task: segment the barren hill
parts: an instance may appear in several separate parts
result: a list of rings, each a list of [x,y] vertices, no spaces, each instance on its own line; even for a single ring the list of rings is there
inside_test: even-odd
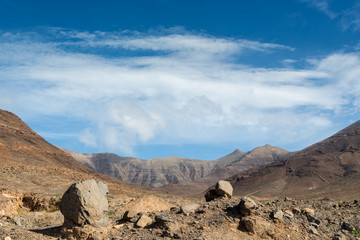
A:
[[[240,195],[249,194],[264,197],[286,196],[307,197],[315,197],[330,196],[336,198],[344,197],[353,198],[360,196],[360,187],[359,183],[360,177],[360,120],[330,137],[303,150],[284,160],[275,162],[265,166],[251,169],[247,171],[234,175],[230,179],[234,187],[234,193]]]
[[[115,154],[108,153],[84,154],[74,152],[64,149],[63,150],[67,152],[80,162],[97,172],[116,178],[127,181],[153,187],[160,187],[168,184],[189,183],[184,185],[191,185],[191,188],[196,189],[201,186],[199,189],[204,190],[221,178],[226,178],[238,172],[249,168],[266,164],[277,160],[283,156],[289,154],[286,150],[268,145],[254,149],[249,152],[243,152],[238,149],[231,153],[223,157],[216,160],[201,160],[177,157],[157,158],[146,160],[129,157],[121,157]]]
[[[69,151],[66,151],[80,162],[97,172],[116,178],[130,182],[154,187],[158,187],[170,183],[176,183],[190,181],[200,178],[211,172],[214,168],[214,163],[211,161],[191,159],[177,157],[157,158],[149,160],[146,160],[129,157],[121,157],[115,154],[108,153],[86,154],[81,154]]]
[[[79,163],[69,155],[46,141],[39,135],[28,127],[20,118],[13,114],[4,110],[0,110],[0,207],[6,205],[5,212],[15,210],[24,198],[24,196],[34,196],[26,199],[32,199],[32,201],[38,201],[34,195],[46,196],[62,194],[70,184],[76,181],[91,178],[101,180],[105,182],[115,191],[131,191],[130,184],[93,172],[92,170]],[[144,187],[137,186],[138,190],[144,189]]]

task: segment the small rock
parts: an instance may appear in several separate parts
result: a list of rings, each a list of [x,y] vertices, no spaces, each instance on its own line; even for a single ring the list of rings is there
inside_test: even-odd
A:
[[[12,240],[11,237],[8,236],[3,239],[5,240]]]
[[[319,225],[313,222],[310,222],[310,226],[312,226],[316,228],[317,230],[319,227]]]
[[[284,216],[290,219],[293,218],[294,215],[293,214],[290,210],[286,210],[284,213]]]
[[[151,224],[152,223],[152,219],[149,217],[147,215],[143,214],[136,223],[135,226],[139,228],[141,228],[146,227],[146,226]]]
[[[136,222],[138,216],[138,212],[134,210],[129,210],[127,211],[126,211],[123,217],[123,220],[132,222]]]
[[[301,212],[302,211],[298,208],[293,208],[292,212],[295,214],[300,214]]]
[[[351,225],[351,224],[347,222],[343,222],[341,226],[341,228],[345,230],[350,231],[350,232],[355,230],[356,229],[352,226]]]
[[[218,195],[222,196],[226,196],[230,198],[232,197],[233,192],[233,188],[230,182],[222,180],[221,180],[219,181],[218,181],[215,187],[215,190]]]
[[[214,189],[209,190],[208,192],[206,192],[205,196],[206,202],[212,201],[220,197]]]
[[[332,239],[335,240],[345,240],[346,239],[342,234],[338,233],[337,234],[336,233]]]
[[[312,226],[310,226],[308,230],[308,232],[313,234],[318,235],[318,232],[316,228]]]
[[[167,222],[175,223],[176,222],[167,217],[161,215],[157,215],[156,217],[155,215],[155,220],[157,223],[164,224]]]
[[[281,221],[283,220],[283,212],[279,209],[281,208],[276,208],[276,210],[271,213],[271,217],[274,219],[277,219]]]
[[[241,199],[239,204],[238,205],[239,209],[242,214],[246,216],[251,214],[251,210],[252,212],[257,206],[256,202],[252,199],[248,197],[245,197]]]
[[[185,205],[180,207],[181,212],[187,215],[190,213],[196,212],[194,211],[201,206],[198,205],[200,204],[191,204],[189,205]]]
[[[289,202],[293,201],[293,199],[289,197],[285,197],[284,200],[285,202]]]
[[[260,235],[264,234],[268,235],[272,235],[274,232],[274,227],[271,223],[264,220],[260,218],[256,217],[246,217],[241,220],[240,225],[245,231],[256,234]]]
[[[309,208],[304,208],[303,211],[305,214],[311,214],[309,215],[314,216],[315,213],[313,209]]]
[[[318,226],[320,224],[320,220],[317,219],[313,216],[308,213],[306,213],[306,216],[309,222],[312,223],[316,223]]]

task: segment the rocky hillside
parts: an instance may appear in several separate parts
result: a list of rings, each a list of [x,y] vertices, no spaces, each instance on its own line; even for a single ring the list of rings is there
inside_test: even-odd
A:
[[[146,160],[128,157],[121,157],[115,154],[108,153],[88,154],[81,154],[62,149],[71,155],[80,162],[97,172],[116,178],[134,183],[140,184],[153,187],[158,187],[170,184],[175,184],[189,182],[196,184],[203,179],[206,187],[200,188],[204,190],[209,186],[221,178],[228,177],[240,171],[253,167],[269,163],[275,161],[289,153],[285,150],[267,145],[255,149],[249,152],[244,152],[237,150],[226,156],[216,160],[200,160],[176,157],[158,158]]]
[[[107,183],[115,191],[131,191],[130,184],[124,183],[119,180],[113,179],[107,176],[96,173],[87,167],[79,163],[69,155],[46,141],[42,137],[32,130],[17,116],[4,110],[0,110],[0,216],[2,213],[14,213],[20,208],[25,205],[32,209],[37,208],[48,208],[49,206],[44,199],[56,197],[65,191],[69,184],[77,180],[92,178],[101,180]],[[144,188],[139,186],[139,191]]]
[[[342,197],[355,198],[360,196],[360,185],[358,184],[360,180],[360,120],[341,131],[328,138],[305,149],[284,160],[275,162],[271,164],[258,168],[253,169],[234,175],[230,179],[234,187],[234,192],[239,195],[248,194],[264,197],[271,197],[285,195],[305,198],[310,197],[315,197],[330,196],[336,198]]]

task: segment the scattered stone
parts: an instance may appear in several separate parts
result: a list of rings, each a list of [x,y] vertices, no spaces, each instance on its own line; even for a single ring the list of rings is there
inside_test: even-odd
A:
[[[5,240],[12,240],[11,237],[8,236],[3,239]]]
[[[308,229],[308,232],[313,234],[318,235],[318,231],[317,230],[314,226],[310,226]]]
[[[346,239],[342,234],[338,233],[337,234],[336,233],[332,239],[335,240],[345,240]]]
[[[88,180],[77,182],[71,185],[67,191],[64,194],[61,200],[60,207],[61,213],[65,216],[64,225],[83,226],[86,224],[89,224],[95,227],[102,227],[107,226],[108,222],[108,202],[106,196],[107,191],[107,187],[104,183],[100,182],[91,179]]]
[[[292,212],[295,214],[297,214],[297,215],[301,213],[301,210],[298,208],[293,208]]]
[[[141,228],[146,227],[146,226],[151,224],[152,223],[152,219],[149,217],[147,215],[143,214],[136,223],[135,226],[139,228]]]
[[[320,220],[316,218],[308,213],[306,213],[306,216],[309,222],[312,223],[316,223],[318,226],[320,224]]]
[[[241,199],[239,205],[238,203],[239,210],[242,214],[246,216],[251,214],[251,213],[257,206],[256,202],[252,199],[248,197],[245,197]]]
[[[343,222],[341,226],[341,229],[343,229],[351,232],[352,231],[356,230],[355,229],[351,224],[347,222]]]
[[[208,192],[206,192],[205,196],[206,202],[212,201],[220,197],[214,189],[209,190]]]
[[[230,182],[222,180],[218,181],[215,187],[215,190],[217,194],[221,196],[225,196],[231,198],[233,193],[233,188]]]
[[[308,223],[311,225],[309,226],[312,226],[316,228],[317,230],[319,227],[319,225],[313,222]]]
[[[136,222],[138,218],[138,212],[134,210],[129,210],[127,211],[126,211],[123,217],[124,222],[125,221]]]
[[[315,213],[313,209],[309,208],[304,208],[303,210],[304,214],[308,214],[312,216],[314,216]]]
[[[280,208],[277,207],[276,210],[271,213],[271,217],[274,219],[276,219],[282,221],[283,219],[283,213],[280,209]]]
[[[180,207],[181,212],[187,215],[190,213],[196,212],[194,211],[200,207],[199,204],[191,204],[189,205],[185,205]]]
[[[292,211],[288,210],[287,209],[284,213],[284,216],[288,218],[288,219],[292,219],[294,216]]]
[[[163,225],[168,222],[173,223],[174,223],[176,222],[167,217],[160,215],[156,215],[155,217],[155,221],[160,224],[164,224]]]
[[[265,233],[267,235],[272,235],[274,232],[274,226],[269,222],[267,222],[267,221],[257,217],[246,217],[242,219],[240,223],[240,227],[244,229],[246,231],[255,234],[261,235]]]

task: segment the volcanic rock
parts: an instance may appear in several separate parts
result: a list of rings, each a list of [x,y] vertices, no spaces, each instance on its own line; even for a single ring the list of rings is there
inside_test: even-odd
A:
[[[147,215],[143,214],[136,223],[135,226],[139,228],[141,228],[146,227],[146,226],[151,224],[152,223],[152,219],[149,217]]]
[[[221,180],[216,184],[215,189],[216,193],[220,196],[225,196],[231,198],[233,193],[233,189],[231,183],[227,181]]]
[[[189,205],[185,205],[180,207],[181,212],[187,215],[188,214],[194,212],[195,212],[195,210],[199,208],[199,204],[191,204]]]
[[[207,202],[215,200],[217,198],[219,198],[219,196],[215,190],[214,189],[210,189],[210,190],[206,192],[205,197],[205,198]]]
[[[61,213],[65,216],[64,225],[84,226],[85,224],[89,224],[95,227],[102,227],[107,226],[108,222],[108,202],[106,196],[107,191],[107,187],[104,183],[100,182],[91,179],[88,180],[77,182],[70,186],[68,190],[64,194],[61,200],[60,207]]]
[[[276,219],[282,221],[283,219],[283,213],[279,208],[275,208],[277,209],[271,213],[271,217],[274,219]]]
[[[241,220],[240,225],[245,231],[256,234],[261,235],[263,234],[268,235],[272,235],[274,231],[275,228],[274,227],[271,223],[261,218],[257,217],[246,217]]]
[[[246,216],[251,214],[251,213],[257,206],[256,202],[252,199],[248,197],[245,197],[241,199],[239,205],[238,203],[238,207],[241,213]]]

